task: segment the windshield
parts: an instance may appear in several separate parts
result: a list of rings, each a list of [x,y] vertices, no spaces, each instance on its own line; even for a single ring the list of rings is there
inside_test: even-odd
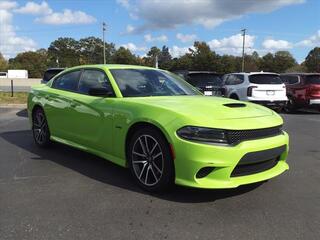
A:
[[[124,97],[132,97],[155,96],[165,96],[188,95],[201,95],[198,91],[177,76],[160,70],[146,69],[112,69],[111,72],[121,92]]]
[[[189,74],[189,78],[188,82],[194,86],[198,87],[209,86],[207,85],[217,86],[221,86],[222,84],[222,80],[219,75],[210,73],[192,73],[194,74]]]
[[[306,83],[309,84],[320,84],[320,75],[310,75],[306,77]]]
[[[281,79],[278,75],[274,74],[254,74],[249,76],[249,80],[251,83],[258,84],[283,84],[282,80]]]

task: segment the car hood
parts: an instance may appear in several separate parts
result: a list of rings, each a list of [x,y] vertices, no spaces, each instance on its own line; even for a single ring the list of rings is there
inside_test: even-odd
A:
[[[223,120],[228,119],[258,118],[273,115],[273,111],[269,109],[256,104],[245,102],[219,97],[193,96],[168,96],[164,97],[143,97],[127,98],[128,101],[150,106],[152,106],[167,109],[179,114],[200,120],[201,119]]]

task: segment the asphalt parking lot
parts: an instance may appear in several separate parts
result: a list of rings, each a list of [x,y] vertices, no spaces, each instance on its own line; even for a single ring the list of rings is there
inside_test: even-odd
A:
[[[91,239],[247,239],[320,239],[320,114],[304,112],[293,115],[283,115],[286,129],[291,136],[290,153],[288,160],[291,169],[282,175],[263,183],[245,186],[229,190],[201,190],[178,187],[166,194],[152,195],[143,192],[133,183],[128,171],[97,157],[56,143],[48,150],[38,149],[33,142],[25,109],[0,108],[0,239]]]

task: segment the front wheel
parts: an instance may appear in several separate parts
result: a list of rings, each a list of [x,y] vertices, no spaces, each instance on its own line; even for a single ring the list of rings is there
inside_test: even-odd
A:
[[[41,147],[46,147],[51,143],[50,138],[50,133],[45,115],[45,114],[42,108],[37,108],[34,113],[33,116],[32,121],[32,125],[33,137],[36,144]]]
[[[139,130],[135,132],[129,143],[128,156],[129,167],[134,178],[140,187],[147,191],[156,192],[166,190],[173,185],[174,179],[174,167],[169,145],[163,135],[158,130],[148,127]]]
[[[295,104],[292,98],[290,97],[289,97],[287,102],[283,109],[285,109],[283,110],[287,113],[295,113],[297,109],[296,108]]]

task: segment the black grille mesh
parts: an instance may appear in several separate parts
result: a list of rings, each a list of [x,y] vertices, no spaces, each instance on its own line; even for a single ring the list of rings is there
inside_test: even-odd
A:
[[[226,135],[227,133],[228,142],[231,144],[236,144],[243,141],[257,139],[270,137],[282,134],[282,126],[278,126],[274,127],[261,129],[247,130],[227,130]]]

